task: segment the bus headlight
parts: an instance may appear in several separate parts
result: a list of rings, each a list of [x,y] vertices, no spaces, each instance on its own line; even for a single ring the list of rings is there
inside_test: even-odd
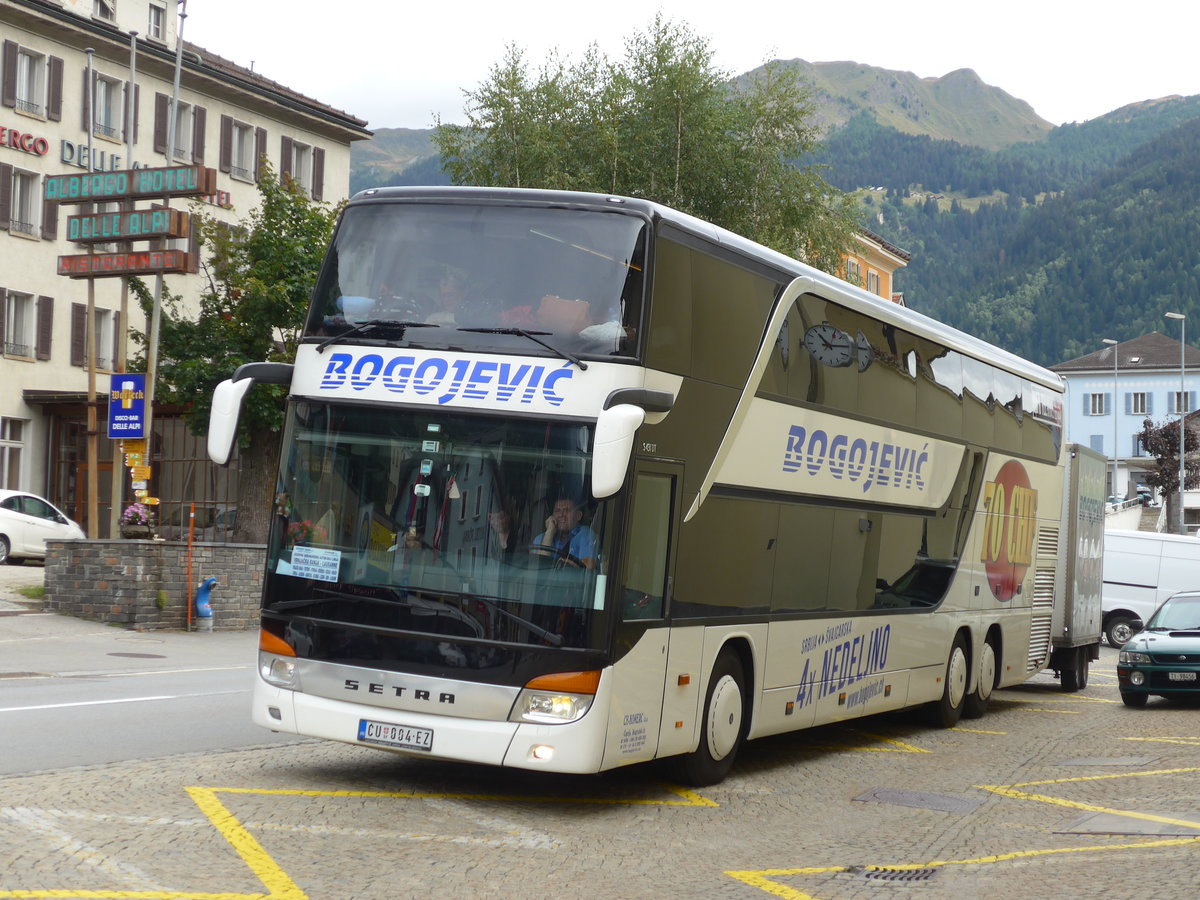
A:
[[[259,658],[260,676],[268,683],[278,687],[295,690],[297,677],[296,660],[272,655],[264,652],[260,652]]]
[[[1121,650],[1119,654],[1119,663],[1124,664],[1148,664],[1152,662],[1149,654],[1140,652]]]
[[[558,724],[576,721],[586,714],[594,701],[600,678],[600,670],[584,672],[557,673],[536,678],[528,682],[518,697],[510,716],[510,721]]]

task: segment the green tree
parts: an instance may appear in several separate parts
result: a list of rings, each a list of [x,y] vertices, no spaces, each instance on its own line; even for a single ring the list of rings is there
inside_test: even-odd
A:
[[[265,164],[258,187],[260,203],[243,221],[232,225],[206,216],[199,217],[200,242],[208,253],[209,289],[201,295],[199,315],[193,320],[183,310],[178,296],[163,296],[156,393],[158,402],[187,404],[189,427],[196,434],[206,434],[213,389],[245,362],[292,361],[315,280],[331,235],[336,210],[311,200],[291,179],[278,180]],[[239,506],[233,540],[248,542],[265,542],[279,454],[285,388],[259,385],[251,390],[244,401],[240,422]],[[152,299],[143,282],[130,279],[149,320]],[[145,345],[145,335],[134,334]]]
[[[792,67],[772,62],[735,82],[715,67],[709,42],[659,15],[647,30],[628,39],[623,61],[611,63],[594,46],[574,65],[554,55],[536,72],[531,72],[522,50],[512,45],[479,88],[466,92],[466,125],[437,123],[433,139],[453,184],[594,191],[642,197],[678,208],[832,272],[838,271],[856,225],[854,201],[826,183],[819,165],[797,163],[814,155],[819,139],[810,94]]]

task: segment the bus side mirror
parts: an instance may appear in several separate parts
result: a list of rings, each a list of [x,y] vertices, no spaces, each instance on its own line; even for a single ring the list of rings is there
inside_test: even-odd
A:
[[[207,446],[209,458],[217,465],[224,466],[228,464],[236,435],[243,397],[255,381],[249,377],[238,381],[227,379],[218,384],[214,391],[209,421]]]
[[[210,414],[208,436],[208,455],[215,464],[222,466],[227,465],[231,456],[244,396],[250,387],[256,383],[288,385],[291,381],[293,366],[288,363],[261,362],[239,365],[232,378],[221,382],[214,391]]]
[[[592,466],[592,494],[595,499],[603,499],[616,493],[624,482],[630,458],[635,433],[645,419],[645,409],[629,404],[618,404],[602,411],[597,418]]]

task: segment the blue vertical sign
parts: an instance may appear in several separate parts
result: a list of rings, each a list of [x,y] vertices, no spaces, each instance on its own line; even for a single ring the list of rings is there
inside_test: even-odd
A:
[[[121,373],[111,375],[108,408],[108,438],[113,439],[132,439],[145,437],[145,381],[146,377],[144,373]]]

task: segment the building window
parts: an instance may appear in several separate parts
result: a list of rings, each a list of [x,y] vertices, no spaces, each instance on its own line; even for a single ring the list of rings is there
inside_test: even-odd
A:
[[[14,169],[12,177],[12,189],[9,227],[11,232],[32,236],[37,234],[38,217],[41,201],[38,189],[38,176],[31,172]]]
[[[880,295],[881,282],[879,273],[872,271],[868,271],[867,280],[867,290],[873,294]]]
[[[6,490],[19,490],[21,485],[21,469],[24,445],[23,441],[27,423],[19,418],[0,417],[0,483]]]
[[[110,370],[112,366],[111,350],[114,346],[114,314],[112,310],[95,308],[94,313],[94,336],[96,357],[95,364],[97,369]]]
[[[101,136],[121,140],[122,102],[122,86],[119,81],[103,76],[97,76],[95,86],[95,110],[94,125],[95,133]]]
[[[1182,392],[1176,391],[1171,394],[1172,404],[1172,409],[1169,411],[1173,414],[1187,413],[1191,411],[1191,406],[1190,402],[1191,392],[1186,391]]]
[[[160,41],[164,39],[164,30],[165,12],[164,8],[151,3],[149,6],[147,35],[150,39]]]
[[[292,179],[296,184],[307,192],[311,191],[312,183],[312,148],[308,145],[293,141],[292,148],[292,155],[290,173]]]
[[[846,266],[846,280],[851,283],[857,285],[861,284],[861,265],[857,260],[851,259],[847,259]]]
[[[35,315],[34,296],[14,291],[8,291],[5,305],[4,334],[4,355],[26,358],[33,358],[34,354]]]
[[[16,68],[15,107],[19,111],[42,117],[45,113],[44,103],[45,95],[45,57],[22,48],[17,51]]]
[[[1106,415],[1106,407],[1105,400],[1107,395],[1102,393],[1092,393],[1088,395],[1088,415],[1095,416],[1101,416]]]
[[[192,105],[179,101],[175,121],[175,135],[173,159],[182,162],[192,162]]]
[[[110,22],[115,22],[115,0],[93,0],[92,16]]]
[[[255,173],[255,163],[256,141],[253,127],[236,121],[233,125],[232,136],[231,175],[235,178],[246,181],[253,181]]]
[[[1091,435],[1089,441],[1089,447],[1094,451],[1101,454],[1104,454],[1104,443],[1102,435]]]
[[[1129,411],[1131,415],[1144,415],[1148,414],[1147,401],[1147,396],[1145,392],[1134,392],[1129,395],[1130,400]]]

